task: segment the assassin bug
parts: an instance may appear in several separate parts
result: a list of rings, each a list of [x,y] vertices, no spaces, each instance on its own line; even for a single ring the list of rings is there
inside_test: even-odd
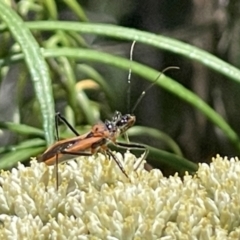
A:
[[[58,163],[71,159],[75,156],[88,156],[92,155],[97,152],[102,152],[113,158],[117,164],[124,175],[128,178],[128,176],[125,171],[123,167],[117,158],[107,146],[110,142],[117,146],[121,148],[130,149],[134,149],[143,150],[144,152],[142,159],[143,161],[149,152],[146,147],[140,144],[134,143],[127,143],[117,142],[117,138],[122,134],[128,140],[126,132],[130,127],[132,127],[136,120],[136,117],[132,114],[128,114],[122,115],[120,112],[116,111],[111,120],[107,120],[103,123],[100,123],[93,126],[90,132],[80,136],[78,133],[63,116],[59,113],[56,114],[55,120],[56,132],[58,141],[47,149],[38,159],[39,162],[44,162],[48,165],[56,164],[56,183],[58,189]],[[70,139],[63,140],[59,140],[58,127],[59,120],[66,124],[69,128],[76,136]],[[134,111],[148,90],[157,82],[160,77],[162,73],[170,69],[175,69],[178,67],[170,67],[163,70],[157,77],[140,96],[134,106],[131,112],[135,112]],[[132,61],[133,50],[135,42],[132,43],[130,54],[130,61]],[[128,94],[130,94],[130,88],[131,68],[130,68],[128,77],[129,89]],[[141,160],[138,166],[134,169],[137,169],[141,163]]]
[[[73,158],[73,156],[90,156],[97,152],[101,152],[105,153],[114,159],[117,164],[124,175],[128,178],[128,176],[125,171],[121,164],[114,154],[107,147],[107,143],[112,142],[117,145],[116,140],[121,133],[120,129],[128,129],[133,125],[135,121],[135,117],[131,117],[126,120],[128,121],[122,121],[116,120],[116,123],[111,121],[106,120],[105,123],[100,123],[93,126],[90,132],[80,136],[78,133],[70,124],[60,113],[56,113],[55,119],[55,123],[57,136],[58,141],[53,145],[48,148],[38,159],[39,162],[44,162],[48,165],[56,164],[56,172],[58,172],[57,167],[59,163],[66,161]],[[59,119],[60,120],[65,123],[69,128],[76,136],[70,139],[62,140],[59,141],[58,126]],[[56,177],[57,185],[58,187],[58,177]],[[117,119],[115,116],[113,119]]]

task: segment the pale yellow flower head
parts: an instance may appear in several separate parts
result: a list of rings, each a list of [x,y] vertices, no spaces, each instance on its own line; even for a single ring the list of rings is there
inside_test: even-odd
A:
[[[159,170],[146,171],[141,164],[136,173],[133,169],[139,159],[127,152],[123,158],[118,152],[117,157],[122,163],[129,177],[126,178],[114,161],[106,159],[104,155],[99,154],[95,157],[79,157],[76,161],[72,160],[65,164],[60,164],[58,173],[60,184],[57,191],[56,182],[55,167],[50,167],[42,163],[40,164],[33,160],[30,167],[25,167],[21,164],[10,172],[2,171],[0,177],[0,239],[107,239],[111,240],[118,239],[161,239],[165,240],[176,239],[240,239],[240,162],[236,159],[223,159],[218,155],[210,165],[200,164],[196,175],[192,177],[186,173],[182,180],[177,174],[166,179]]]

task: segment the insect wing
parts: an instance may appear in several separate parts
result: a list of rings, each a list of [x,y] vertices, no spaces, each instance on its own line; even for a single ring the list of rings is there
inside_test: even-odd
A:
[[[97,143],[103,140],[102,139],[101,137],[88,137],[82,136],[80,137],[76,137],[71,139],[58,141],[58,142],[48,148],[38,159],[39,162],[45,162],[45,164],[50,165],[51,165],[55,164],[56,160],[56,155],[58,158],[58,162],[60,163],[68,160],[79,154],[80,157],[82,152],[83,153],[89,153],[91,156],[92,146],[99,144]],[[70,153],[73,152],[73,154]]]

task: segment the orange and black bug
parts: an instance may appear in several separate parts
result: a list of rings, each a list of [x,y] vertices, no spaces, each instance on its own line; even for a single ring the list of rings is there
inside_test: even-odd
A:
[[[63,116],[59,113],[56,114],[55,119],[56,132],[58,141],[53,145],[48,148],[38,159],[39,162],[43,162],[49,165],[56,164],[56,172],[58,172],[58,163],[66,161],[73,158],[73,156],[90,156],[97,152],[105,153],[109,156],[112,157],[117,164],[124,175],[129,178],[120,162],[107,146],[111,142],[116,145],[118,145],[116,140],[118,137],[120,135],[129,128],[135,123],[135,117],[129,115],[123,118],[123,122],[119,117],[118,111],[113,117],[113,121],[106,120],[105,123],[100,123],[93,126],[90,132],[80,136],[78,133]],[[69,128],[76,136],[70,139],[63,140],[59,140],[58,128],[58,124],[59,120],[65,123]],[[58,175],[56,175],[57,188],[58,186]],[[126,148],[123,144],[118,146]]]
[[[118,142],[117,139],[121,134],[127,138],[126,131],[135,124],[136,118],[133,114],[128,114],[122,115],[120,112],[116,111],[111,120],[106,120],[104,123],[100,123],[93,126],[90,132],[80,136],[78,133],[60,113],[56,113],[55,122],[57,138],[57,142],[53,145],[48,148],[38,159],[39,162],[44,162],[48,165],[56,164],[56,174],[58,171],[58,163],[71,159],[75,156],[90,156],[97,152],[101,152],[106,154],[114,159],[117,164],[124,175],[128,178],[128,176],[125,171],[123,167],[117,158],[107,146],[110,142],[117,146],[121,148],[130,149],[135,149],[144,151],[142,159],[143,161],[145,159],[148,153],[148,149],[143,145],[135,143],[129,143]],[[63,140],[59,140],[58,125],[59,119],[66,124],[76,136],[76,137],[69,139]],[[157,82],[160,77],[162,73],[170,69],[175,69],[178,67],[170,67],[163,70],[157,77],[140,96],[134,106],[131,112],[135,112],[134,111],[148,90]],[[130,94],[130,88],[131,68],[130,68],[128,77],[129,89],[128,94]],[[130,53],[130,60],[132,60],[133,49],[135,42],[132,45]],[[57,187],[58,189],[58,174],[57,173],[56,178]],[[135,169],[136,170],[142,162],[140,161],[138,165]]]

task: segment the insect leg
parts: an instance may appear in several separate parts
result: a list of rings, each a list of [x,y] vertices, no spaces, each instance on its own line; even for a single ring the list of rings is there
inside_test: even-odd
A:
[[[62,116],[60,112],[57,112],[55,115],[55,119],[57,119],[57,121],[60,120],[73,132],[76,136],[80,136],[79,134],[74,128],[67,120],[66,118]]]
[[[106,149],[106,153],[113,158],[116,163],[124,175],[129,179],[129,178],[122,165],[117,158],[111,151],[112,150]]]
[[[60,152],[63,154],[65,154],[77,156],[90,156],[94,154],[90,153],[80,152],[76,152],[66,151],[65,150]]]
[[[72,125],[59,113],[61,112],[57,112],[55,115],[55,128],[57,141],[59,141],[60,140],[59,135],[58,126],[59,128],[59,120],[63,122],[76,136],[79,136],[78,132],[74,129]],[[58,174],[58,162],[59,164],[58,157],[58,151],[56,154],[56,161],[55,165],[56,171],[56,189],[58,190],[59,181]]]
[[[58,178],[58,151],[56,154],[56,160],[55,164],[56,174],[55,172],[56,176],[56,188],[58,192],[59,179]],[[58,129],[59,123],[59,117],[58,119],[57,115],[55,115],[55,128],[57,141],[59,141],[59,133]]]
[[[136,166],[134,167],[134,171],[136,171],[139,167],[141,164],[143,160],[145,160],[149,152],[149,151],[146,147],[145,150],[143,154],[140,159],[140,160]]]
[[[133,150],[140,150],[144,151],[143,156],[141,156],[141,158],[138,164],[137,165],[136,167],[135,165],[134,171],[136,171],[141,164],[144,159],[146,159],[147,155],[148,155],[149,151],[144,145],[136,143],[128,143],[118,142],[113,143],[117,146],[121,148]]]
[[[109,156],[112,157],[117,164],[120,169],[125,176],[129,179],[129,178],[123,167],[115,155],[108,149],[107,148],[104,152]],[[91,156],[92,154],[93,153],[77,152],[65,151],[61,151],[62,154],[65,154],[79,156]]]

